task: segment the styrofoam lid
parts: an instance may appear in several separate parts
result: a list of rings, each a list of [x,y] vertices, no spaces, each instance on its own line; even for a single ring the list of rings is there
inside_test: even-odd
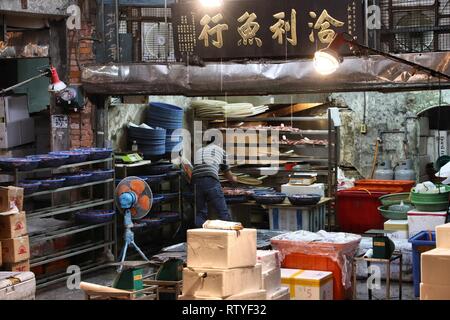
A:
[[[411,215],[434,215],[438,216],[447,215],[447,211],[443,211],[431,212],[415,210],[411,210],[406,214]]]

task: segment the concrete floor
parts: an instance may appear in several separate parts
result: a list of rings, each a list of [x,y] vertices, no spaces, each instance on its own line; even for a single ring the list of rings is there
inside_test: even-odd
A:
[[[36,293],[36,300],[84,300],[85,298],[83,291],[75,289],[73,290],[68,289],[65,281],[60,283],[56,284],[40,289]],[[116,273],[115,269],[111,268],[94,272],[85,276],[82,276],[82,281],[89,282],[100,285],[111,285]]]
[[[85,298],[83,292],[80,290],[69,290],[64,282],[38,290],[36,297],[37,300],[82,300]],[[81,279],[84,281],[102,285],[110,285],[115,277],[116,273],[114,269],[108,269],[89,274]],[[367,300],[368,296],[367,287],[365,281],[358,281],[357,290],[357,300]],[[412,283],[404,283],[402,293],[403,295],[402,300],[415,300],[413,287]],[[385,286],[383,282],[380,290],[374,290],[374,299],[384,299],[385,293]],[[394,300],[398,299],[398,283],[394,281],[391,285],[391,299]]]

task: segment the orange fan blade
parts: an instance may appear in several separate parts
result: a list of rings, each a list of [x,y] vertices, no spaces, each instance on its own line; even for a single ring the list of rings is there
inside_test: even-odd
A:
[[[130,184],[131,190],[132,190],[139,196],[144,192],[145,188],[145,182],[141,180],[133,180],[129,182],[131,183]]]

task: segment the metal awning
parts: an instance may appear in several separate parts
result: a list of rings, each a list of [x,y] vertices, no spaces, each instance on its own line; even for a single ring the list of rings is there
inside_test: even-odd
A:
[[[180,64],[154,64],[144,63],[128,64],[90,65],[82,67],[82,82],[87,92],[92,94],[119,95],[174,95],[197,96],[234,95],[298,94],[303,93],[358,91],[388,91],[423,90],[441,88],[450,88],[450,83],[444,80],[440,81],[405,65],[397,63],[380,56],[346,58],[335,74],[325,77],[320,75],[315,71],[311,60],[274,61],[256,61],[241,63],[208,63],[203,67]],[[399,55],[403,58],[450,75],[450,52],[439,52],[437,53],[407,54]]]

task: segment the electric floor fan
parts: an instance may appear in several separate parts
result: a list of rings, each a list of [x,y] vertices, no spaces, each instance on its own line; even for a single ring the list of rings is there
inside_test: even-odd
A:
[[[118,270],[119,274],[122,271],[128,248],[131,246],[135,249],[144,260],[148,262],[149,260],[139,247],[137,245],[134,240],[133,221],[139,220],[145,217],[149,212],[152,206],[153,200],[153,195],[150,187],[142,178],[131,176],[123,179],[117,186],[115,192],[115,201],[117,209],[124,217],[124,246],[121,252]]]
[[[92,296],[101,296],[110,298],[115,297],[128,298],[132,292],[139,292],[144,289],[143,276],[143,270],[145,266],[149,265],[149,260],[143,252],[137,245],[134,240],[134,234],[132,230],[135,221],[142,219],[147,215],[152,207],[153,201],[153,194],[148,184],[140,178],[132,176],[124,179],[117,185],[115,192],[115,202],[118,212],[124,216],[124,246],[120,255],[120,262],[111,265],[118,266],[117,275],[113,281],[112,287],[102,286],[85,282],[80,282],[80,289],[84,290],[87,295]],[[145,261],[125,261],[127,250],[131,245]],[[141,292],[138,296],[142,296]]]

